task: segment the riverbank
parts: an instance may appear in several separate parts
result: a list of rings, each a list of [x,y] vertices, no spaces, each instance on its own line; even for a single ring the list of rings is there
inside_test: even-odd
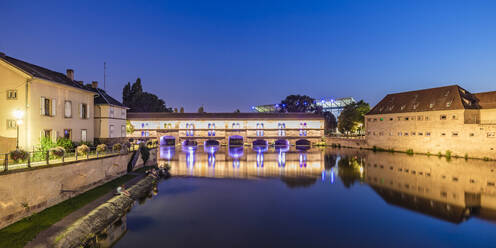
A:
[[[54,239],[51,247],[67,248],[78,247],[91,242],[96,236],[100,232],[108,226],[122,217],[132,206],[135,201],[147,196],[157,180],[154,176],[148,175],[142,179],[129,189],[130,196],[122,195],[116,196],[99,206],[88,214],[75,222],[62,232]]]
[[[94,201],[108,193],[114,191],[116,187],[130,181],[137,176],[128,174],[118,178],[79,195],[64,201],[56,205],[33,215],[25,218],[0,230],[0,247],[8,247],[10,248],[23,247],[31,241],[36,238],[38,234],[47,229],[72,213],[84,207],[88,204]]]

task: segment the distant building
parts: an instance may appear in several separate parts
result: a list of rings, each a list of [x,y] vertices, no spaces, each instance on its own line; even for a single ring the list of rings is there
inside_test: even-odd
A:
[[[322,107],[324,112],[331,112],[337,118],[340,114],[344,107],[350,104],[355,103],[355,101],[351,96],[346,98],[340,98],[335,100],[333,99],[326,99],[316,100],[314,103],[318,106]],[[267,104],[269,105],[264,105],[252,106],[251,109],[253,112],[264,113],[271,113],[278,112],[282,107],[278,104]]]
[[[98,88],[98,82],[94,81],[90,84],[86,85],[86,88],[96,93],[97,95],[94,100],[95,109],[94,113],[95,141],[97,143],[113,144],[125,142],[126,132],[126,113],[129,108],[128,108],[120,102],[109,95],[102,89]]]
[[[392,149],[405,151],[411,149],[415,152],[436,154],[440,153],[444,154],[449,151],[458,156],[483,157],[496,158],[496,91],[490,92],[473,94],[457,85],[392,94],[386,95],[365,117],[365,125],[367,142],[370,147],[374,146],[386,149]]]
[[[171,141],[172,144],[181,144],[186,141],[195,141],[196,144],[202,144],[208,141],[216,141],[220,144],[228,144],[229,140],[234,137],[244,144],[256,142],[261,143],[273,143],[277,141],[288,144],[295,144],[299,141],[306,142],[306,141],[315,143],[321,141],[324,135],[324,118],[320,115],[308,113],[128,113],[127,117],[134,129],[132,137],[147,139],[150,138],[156,138],[162,141],[164,137]]]

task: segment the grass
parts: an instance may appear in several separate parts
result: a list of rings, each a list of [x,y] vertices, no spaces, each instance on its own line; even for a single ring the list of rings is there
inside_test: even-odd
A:
[[[75,197],[64,201],[29,217],[27,217],[15,223],[0,230],[0,247],[10,247],[8,248],[24,247],[27,243],[35,238],[37,234],[59,221],[68,215],[109,192],[113,190],[118,186],[126,182],[135,177],[134,175],[126,175],[121,177],[79,195]]]

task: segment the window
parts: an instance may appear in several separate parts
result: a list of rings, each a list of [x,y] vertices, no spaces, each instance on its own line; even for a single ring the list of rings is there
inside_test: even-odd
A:
[[[404,118],[406,122],[407,121],[409,120],[409,117],[406,117]]]
[[[278,136],[285,136],[285,127],[286,129],[285,123],[278,123]]]
[[[441,115],[440,118],[442,120],[446,120],[447,118],[447,116],[445,115]]]
[[[126,126],[125,125],[121,125],[121,137],[126,137]]]
[[[454,137],[458,137],[458,132],[452,132],[452,136]]]
[[[416,132],[411,132],[411,135],[414,136],[416,135]]]
[[[389,118],[390,121],[394,121],[393,120],[392,116],[391,118]]]
[[[48,138],[51,139],[52,134],[52,130],[50,129],[46,129],[42,131],[43,135],[44,138]]]
[[[429,120],[429,116],[425,116],[425,119],[426,121]]]
[[[109,108],[109,117],[112,118],[114,117],[114,109],[111,105]]]
[[[488,132],[487,135],[488,138],[494,138],[495,136],[495,132]]]
[[[64,104],[64,117],[67,118],[71,118],[72,116],[72,102],[70,101],[65,101]]]
[[[470,137],[474,137],[476,135],[474,133],[470,133],[469,135]]]
[[[456,115],[452,115],[452,119],[455,120],[457,119],[457,116]]]
[[[408,132],[404,132],[404,136],[408,136],[410,134]]]
[[[434,103],[430,103],[429,106],[429,108],[433,109],[432,108],[434,107]]]
[[[81,140],[82,142],[86,142],[87,140],[87,131],[86,129],[82,129],[81,132]]]
[[[121,109],[121,118],[125,119],[126,117],[126,110],[125,109]]]
[[[84,103],[81,103],[80,106],[80,118],[83,119],[88,119],[89,117],[89,112],[88,105]]]
[[[17,98],[17,91],[15,90],[7,90],[7,100],[16,100]]]
[[[422,121],[423,120],[423,116],[417,116],[417,120]]]
[[[430,132],[426,132],[425,135],[426,136],[430,136],[432,134]]]
[[[208,123],[208,136],[215,136],[215,123]]]
[[[56,114],[56,99],[48,99],[50,98],[41,97],[40,102],[40,110],[41,115],[46,116],[55,116]]]
[[[7,120],[7,129],[15,129],[17,126],[16,120]]]
[[[114,136],[114,125],[109,125],[109,138],[115,137]]]
[[[72,130],[70,129],[64,129],[64,136],[62,136],[66,139],[72,139]]]
[[[398,132],[398,136],[402,136],[402,132]]]
[[[441,133],[441,136],[446,136],[446,133]]]

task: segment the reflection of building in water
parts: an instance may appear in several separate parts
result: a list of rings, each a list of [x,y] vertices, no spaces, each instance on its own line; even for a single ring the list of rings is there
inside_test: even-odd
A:
[[[176,156],[168,157],[172,152],[165,149],[160,149],[160,165],[170,164],[171,168],[171,174],[176,175],[185,176],[242,178],[259,177],[304,176],[319,177],[324,169],[324,165],[323,160],[324,154],[321,150],[315,149],[311,149],[307,151],[289,150],[283,150],[255,151],[250,148],[239,147],[232,149],[222,147],[217,151],[210,151],[200,148],[196,149],[186,149],[179,151],[175,151]]]
[[[366,181],[384,200],[391,204],[396,205],[449,221],[457,223],[461,222],[471,215],[477,216],[486,219],[496,219],[496,167],[494,163],[476,160],[453,159],[449,161],[435,157],[419,156],[410,156],[403,154],[377,153],[369,153],[365,169]]]
[[[109,226],[103,231],[96,236],[96,241],[97,245],[95,247],[105,248],[110,247],[118,241],[127,231],[127,218],[125,214],[123,217],[115,222]]]

